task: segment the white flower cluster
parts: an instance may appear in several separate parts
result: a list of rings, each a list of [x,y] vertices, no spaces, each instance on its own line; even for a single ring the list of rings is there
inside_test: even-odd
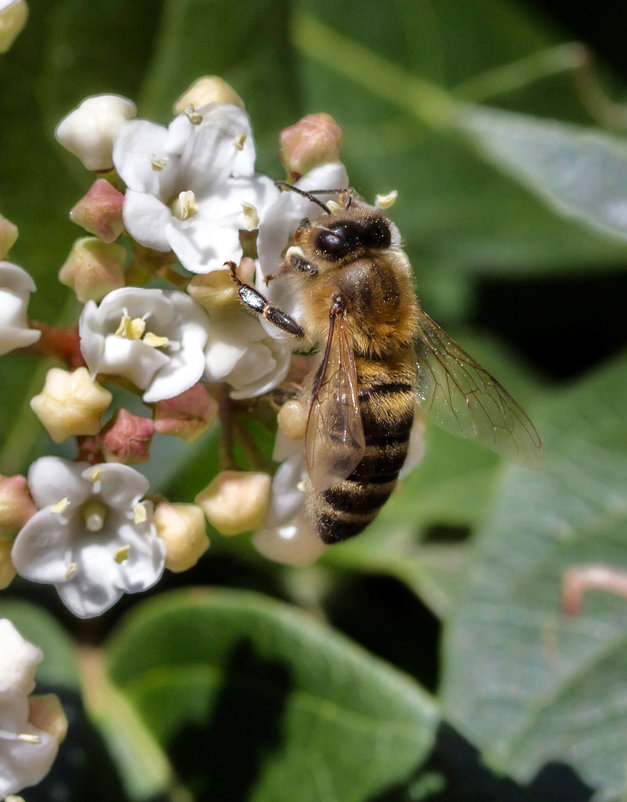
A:
[[[59,740],[63,737],[66,722],[62,723],[59,731],[59,720],[54,727],[43,728],[40,711],[38,716],[37,702],[48,703],[48,713],[50,713],[50,697],[29,697],[35,686],[34,677],[36,668],[43,658],[41,650],[24,639],[9,620],[0,618],[0,798],[3,799],[41,781],[50,769],[57,753]],[[63,718],[57,698],[53,696],[57,709],[56,718]]]

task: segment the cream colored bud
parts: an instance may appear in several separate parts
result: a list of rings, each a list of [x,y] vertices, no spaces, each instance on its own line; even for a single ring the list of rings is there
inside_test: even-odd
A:
[[[187,292],[211,314],[213,318],[229,315],[242,307],[238,294],[238,289],[232,277],[230,269],[226,268],[213,271],[207,274],[198,274],[188,283]],[[245,283],[251,283],[254,278],[255,265],[254,260],[248,257],[243,257],[237,270],[238,277]]]
[[[111,291],[124,286],[124,267],[127,255],[126,250],[123,246],[113,243],[106,243],[95,237],[85,237],[75,241],[66,261],[59,271],[59,282],[73,289],[79,301],[83,303],[89,300],[99,301]]]
[[[197,109],[211,102],[229,103],[244,108],[244,102],[231,86],[219,76],[205,76],[196,80],[176,101],[173,108],[175,114],[184,114],[190,105]]]
[[[221,535],[237,535],[257,528],[264,519],[269,500],[271,478],[268,474],[261,472],[223,471],[202,491],[196,496],[195,501],[202,508],[210,523]]]
[[[8,540],[6,541],[0,541],[0,590],[3,590],[9,586],[16,574],[16,570],[11,559],[11,552],[13,544],[13,540]]]
[[[25,26],[28,18],[28,7],[25,0],[17,0],[0,11],[0,53],[4,53],[8,51],[17,37],[21,32]]]
[[[50,734],[60,743],[65,739],[68,728],[68,721],[58,696],[53,693],[42,695],[33,695],[29,697],[29,723],[36,728]]]
[[[308,115],[295,124],[283,130],[280,135],[280,155],[282,163],[291,177],[296,179],[308,172],[315,167],[327,163],[338,161],[342,135],[341,129],[330,115],[322,113]]]
[[[113,165],[112,152],[114,139],[124,122],[136,116],[136,107],[132,101],[117,95],[97,95],[86,99],[74,110],[60,121],[55,132],[55,136],[61,145],[78,157],[87,169],[97,171],[110,170]]]
[[[279,428],[284,435],[292,440],[299,440],[305,437],[308,415],[308,408],[296,399],[291,399],[284,404],[279,411],[277,419]]]
[[[36,511],[36,509],[29,492],[26,479],[22,474],[9,477],[0,476],[0,541],[11,541],[19,531]]]
[[[4,260],[17,240],[18,234],[18,229],[16,225],[0,214],[0,260]]]
[[[165,567],[174,572],[181,572],[193,567],[209,547],[209,540],[206,534],[206,524],[203,509],[193,504],[176,503],[172,504],[164,502],[157,505],[154,514],[154,522],[157,528],[157,533],[164,542],[166,547]]]
[[[100,417],[112,401],[112,394],[90,376],[87,368],[82,367],[70,372],[55,367],[48,371],[42,393],[31,399],[31,407],[54,441],[62,442],[73,436],[97,434],[101,428]]]

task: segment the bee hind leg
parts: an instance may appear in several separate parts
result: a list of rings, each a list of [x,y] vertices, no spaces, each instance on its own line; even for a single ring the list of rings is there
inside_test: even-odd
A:
[[[298,337],[304,337],[304,332],[301,326],[288,315],[277,307],[270,304],[266,298],[253,287],[241,281],[236,273],[237,267],[234,262],[226,262],[229,268],[234,281],[238,287],[238,294],[243,303],[254,312],[261,315],[267,320],[278,328],[291,334]]]

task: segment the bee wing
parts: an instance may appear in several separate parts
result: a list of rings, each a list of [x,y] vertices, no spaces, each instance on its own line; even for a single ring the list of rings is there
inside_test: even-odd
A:
[[[320,491],[327,489],[349,476],[361,460],[365,451],[365,439],[359,405],[357,374],[353,352],[342,316],[332,317],[326,349],[313,392],[305,439],[305,454],[307,470],[313,486]]]
[[[433,416],[437,425],[454,434],[479,441],[482,445],[527,468],[540,468],[543,464],[543,446],[539,435],[530,419],[504,388],[424,312],[419,309],[419,336],[416,344],[417,354],[418,384],[417,393],[424,411]]]

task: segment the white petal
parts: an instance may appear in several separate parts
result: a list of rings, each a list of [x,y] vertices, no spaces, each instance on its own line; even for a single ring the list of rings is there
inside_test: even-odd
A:
[[[6,619],[0,619],[0,686],[13,686],[27,694],[32,692],[35,687],[34,676],[36,668],[43,659],[42,651],[22,637],[10,620]]]
[[[294,566],[306,566],[315,562],[327,548],[313,529],[304,512],[288,523],[276,528],[259,530],[252,536],[252,543],[259,553],[273,561]]]
[[[80,534],[74,525],[62,520],[59,515],[46,509],[36,512],[18,534],[13,544],[11,558],[18,574],[32,581],[46,583],[57,583],[65,581],[69,565],[74,561],[73,542]]]
[[[145,120],[132,120],[123,125],[116,139],[113,151],[113,158],[117,170],[129,189],[141,193],[149,193],[166,202],[174,193],[178,175],[178,158],[168,158],[166,142],[168,135],[166,128]],[[163,159],[158,169],[155,169],[155,160]]]
[[[140,472],[126,465],[115,463],[108,463],[98,465],[99,483],[99,493],[102,499],[106,504],[119,511],[121,508],[130,509],[149,491],[149,482]],[[86,481],[91,481],[89,475],[93,475],[94,467],[90,466],[82,474]]]
[[[244,357],[240,359],[234,371],[227,377],[227,381],[235,388],[230,394],[233,399],[240,399],[257,397],[267,392],[281,383],[288,373],[291,361],[291,347],[286,343],[273,342],[270,338],[266,344],[258,343],[250,345]]]
[[[38,743],[32,743],[13,737],[0,737],[0,798],[17,793],[24,788],[39,783],[50,769],[58,750],[58,744],[55,738],[48,733],[37,729],[28,723],[28,701],[26,695],[17,688],[2,688],[0,692],[0,730],[16,735],[25,734],[36,736]]]
[[[202,346],[189,346],[179,351],[172,353],[167,362],[158,371],[150,385],[142,397],[145,403],[153,403],[173,397],[182,393],[194,385],[202,376],[205,365],[205,356]]]
[[[147,345],[142,340],[131,340],[114,335],[108,335],[105,339],[105,346],[101,361],[96,372],[102,372],[120,376],[128,379],[141,389],[147,388],[157,372],[169,363],[169,358],[157,348]],[[90,364],[90,370],[94,372]]]
[[[164,229],[170,247],[174,252],[183,266],[192,272],[199,273],[207,273],[217,269],[222,269],[227,261],[239,262],[242,255],[242,249],[239,238],[239,229],[235,226],[222,227],[200,213],[187,221],[178,221],[172,218]]]
[[[65,497],[69,498],[74,506],[80,506],[92,492],[82,479],[82,474],[88,466],[86,462],[73,463],[57,457],[47,456],[38,459],[30,465],[28,476],[29,490],[36,504],[40,508],[56,504]]]
[[[33,292],[37,289],[35,283],[30,274],[15,264],[5,261],[0,261],[0,286],[9,289],[21,292]]]
[[[171,249],[166,233],[165,228],[173,219],[169,208],[157,197],[147,193],[134,191],[129,189],[125,195],[123,210],[123,217],[124,223],[129,232],[138,242],[146,247],[165,252]]]

